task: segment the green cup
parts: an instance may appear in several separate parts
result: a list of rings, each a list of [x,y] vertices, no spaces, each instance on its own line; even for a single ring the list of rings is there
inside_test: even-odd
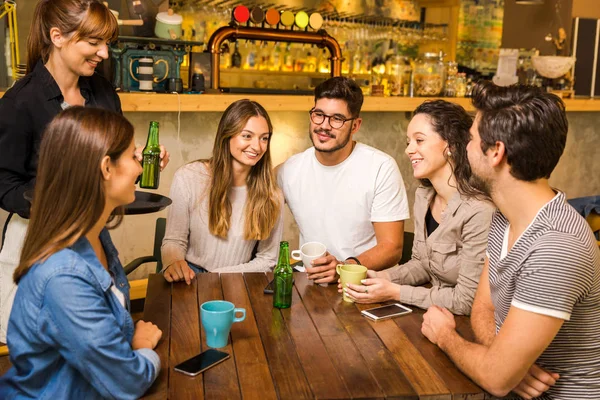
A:
[[[346,289],[346,283],[350,283],[360,285],[362,280],[366,278],[367,274],[367,268],[361,265],[351,264],[338,264],[336,267],[336,272],[340,275],[340,279],[342,288]],[[343,300],[347,302],[354,302],[345,294],[347,293],[343,292]]]

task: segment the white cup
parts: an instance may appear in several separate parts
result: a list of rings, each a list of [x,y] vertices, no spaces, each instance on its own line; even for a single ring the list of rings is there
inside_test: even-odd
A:
[[[318,258],[322,257],[326,255],[326,246],[319,242],[307,242],[300,247],[300,250],[295,250],[291,252],[291,255],[294,260],[301,261],[303,262],[304,268],[311,267],[311,261]],[[327,286],[327,283],[321,283],[320,286]]]
[[[295,260],[303,262],[304,267],[311,267],[311,261],[318,258],[325,256],[326,252],[326,246],[319,242],[307,242],[302,245],[299,250],[295,250],[291,252],[291,257]]]

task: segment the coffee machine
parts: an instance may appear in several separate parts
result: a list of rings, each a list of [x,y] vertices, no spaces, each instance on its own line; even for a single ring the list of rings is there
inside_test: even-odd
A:
[[[180,79],[180,67],[187,52],[186,46],[178,43],[157,38],[149,38],[121,36],[116,44],[110,47],[114,68],[113,85],[123,91],[140,91],[140,75],[146,79],[147,73],[140,74],[139,68],[140,59],[144,59],[145,64],[147,59],[152,59],[152,92],[165,92],[167,88],[167,81],[171,78]],[[147,85],[142,87],[147,91]]]

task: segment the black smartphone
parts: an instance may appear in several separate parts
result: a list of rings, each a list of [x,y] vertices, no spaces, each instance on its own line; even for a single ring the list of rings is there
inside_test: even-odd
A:
[[[410,308],[398,303],[383,306],[369,309],[361,311],[363,315],[371,319],[376,321],[390,318],[408,314],[412,312]]]
[[[230,355],[224,352],[213,349],[209,349],[179,364],[174,367],[175,371],[177,371],[190,376],[195,376],[216,365],[222,362],[230,357]]]
[[[274,280],[271,280],[263,290],[264,294],[273,294],[274,292]],[[295,283],[295,280],[293,279],[292,283]]]
[[[262,291],[266,294],[273,294],[274,292],[274,280],[271,280],[264,289],[264,291]]]

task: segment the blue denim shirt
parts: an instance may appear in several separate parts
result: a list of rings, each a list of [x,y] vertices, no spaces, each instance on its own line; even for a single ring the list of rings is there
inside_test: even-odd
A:
[[[138,398],[151,386],[160,369],[160,359],[154,351],[149,349],[132,350],[131,346],[134,330],[132,318],[110,289],[113,282],[124,295],[127,308],[129,307],[129,284],[118,258],[118,254],[107,231],[103,230],[100,236],[107,258],[110,274],[102,266],[87,239],[82,237],[72,247],[59,251],[43,262],[35,264],[20,281],[9,322],[7,339],[10,352],[10,360],[13,366],[0,380],[0,399],[98,399],[102,398],[123,399]]]

